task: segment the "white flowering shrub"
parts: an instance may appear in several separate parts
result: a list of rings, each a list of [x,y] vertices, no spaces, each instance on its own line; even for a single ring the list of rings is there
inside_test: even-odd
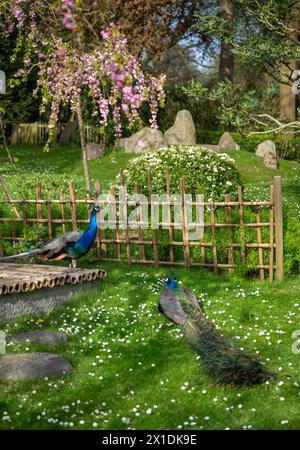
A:
[[[126,185],[129,192],[133,192],[136,184],[139,184],[143,193],[147,194],[148,169],[152,173],[153,193],[166,193],[166,173],[167,167],[169,167],[170,177],[170,187],[171,193],[175,193],[179,192],[179,182],[181,177],[185,177],[186,192],[191,193],[204,194],[207,199],[216,199],[224,197],[224,194],[236,192],[237,186],[242,183],[240,175],[234,164],[234,160],[224,153],[217,154],[210,150],[202,147],[190,145],[171,145],[135,158],[130,161],[124,173]]]

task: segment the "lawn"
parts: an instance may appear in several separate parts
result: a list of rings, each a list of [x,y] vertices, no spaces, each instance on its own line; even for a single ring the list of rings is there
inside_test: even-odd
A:
[[[217,387],[203,372],[195,351],[188,346],[179,327],[168,321],[156,311],[162,276],[167,269],[104,263],[100,265],[108,271],[107,278],[89,292],[76,297],[60,308],[42,317],[25,317],[0,328],[9,334],[38,328],[64,331],[68,336],[68,343],[53,348],[28,344],[12,344],[7,351],[54,351],[68,358],[74,368],[73,373],[62,378],[0,385],[0,428],[31,429],[125,429],[129,428],[176,429],[300,429],[300,356],[292,352],[293,332],[300,328],[299,311],[300,278],[291,278],[279,283],[260,282],[255,280],[242,280],[232,274],[215,276],[208,270],[176,268],[177,277],[201,298],[207,314],[235,345],[260,358],[277,376],[276,380],[260,386],[237,389]],[[15,183],[14,189],[18,191],[17,176],[22,172],[35,177],[43,176],[45,169],[50,169],[52,174],[75,175],[82,180],[79,149],[53,149],[46,156],[41,149],[17,146],[12,148],[12,152],[19,158],[14,171],[5,164],[4,175],[10,186]],[[248,194],[260,198],[265,195],[273,173],[264,168],[259,158],[247,152],[234,152],[236,163],[244,178]],[[278,174],[283,176],[284,206],[299,215],[299,163],[282,161]],[[103,181],[106,187],[132,155],[112,151],[101,160],[91,163],[92,177]],[[91,266],[86,257],[82,266]]]

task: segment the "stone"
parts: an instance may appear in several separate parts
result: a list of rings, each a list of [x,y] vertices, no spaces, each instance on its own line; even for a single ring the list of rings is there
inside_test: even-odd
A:
[[[127,138],[122,138],[116,143],[116,147],[123,148],[127,152],[146,152],[155,150],[165,146],[167,144],[161,131],[147,127],[145,127],[139,131],[131,136]]]
[[[61,375],[72,372],[73,369],[70,363],[64,358],[56,354],[36,352],[34,353],[8,353],[0,357],[0,381],[4,382],[7,381],[17,381],[34,379]]]
[[[278,163],[276,155],[276,151],[274,154],[274,152],[270,150],[266,152],[265,153],[263,161],[266,167],[277,170],[278,168]]]
[[[105,151],[104,150],[101,146],[100,144],[94,143],[88,143],[86,144],[87,150],[87,159],[90,160],[94,160],[98,159],[103,156]]]
[[[257,147],[255,152],[257,156],[264,157],[266,152],[272,151],[276,156],[276,147],[275,143],[271,140],[267,140],[262,142],[257,146]]]
[[[240,146],[236,143],[229,132],[224,132],[219,141],[218,148],[220,152],[223,149],[231,149],[240,150]]]
[[[166,131],[164,135],[167,145],[196,145],[196,131],[193,119],[191,113],[187,110],[182,110],[177,113],[175,121],[173,126]]]
[[[256,151],[256,155],[262,157],[264,162],[265,166],[272,169],[277,169],[278,167],[277,156],[276,151],[276,147],[275,143],[271,140],[267,140],[262,142],[257,146]]]
[[[63,342],[67,342],[67,337],[65,333],[56,332],[45,330],[34,330],[32,331],[19,333],[15,335],[8,337],[7,340],[8,343],[27,343],[27,342],[40,344],[53,345]]]

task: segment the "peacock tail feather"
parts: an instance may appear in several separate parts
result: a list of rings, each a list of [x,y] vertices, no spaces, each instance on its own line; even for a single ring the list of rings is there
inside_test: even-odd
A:
[[[159,309],[170,319],[182,325],[185,336],[190,345],[195,348],[199,355],[202,367],[208,375],[214,379],[216,384],[236,386],[248,386],[256,384],[261,384],[275,376],[266,370],[260,361],[246,354],[241,350],[233,346],[216,328],[212,321],[208,319],[193,293],[185,288],[177,288],[175,289],[167,289],[161,294]],[[181,313],[178,308],[182,308]],[[176,308],[176,314],[173,313]]]

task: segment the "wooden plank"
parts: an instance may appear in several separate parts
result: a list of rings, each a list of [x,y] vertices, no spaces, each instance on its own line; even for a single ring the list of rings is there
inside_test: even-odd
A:
[[[284,262],[283,249],[283,218],[282,201],[281,178],[280,176],[274,176],[274,201],[275,223],[276,250],[276,280],[282,280],[284,276],[284,267],[283,260]]]

